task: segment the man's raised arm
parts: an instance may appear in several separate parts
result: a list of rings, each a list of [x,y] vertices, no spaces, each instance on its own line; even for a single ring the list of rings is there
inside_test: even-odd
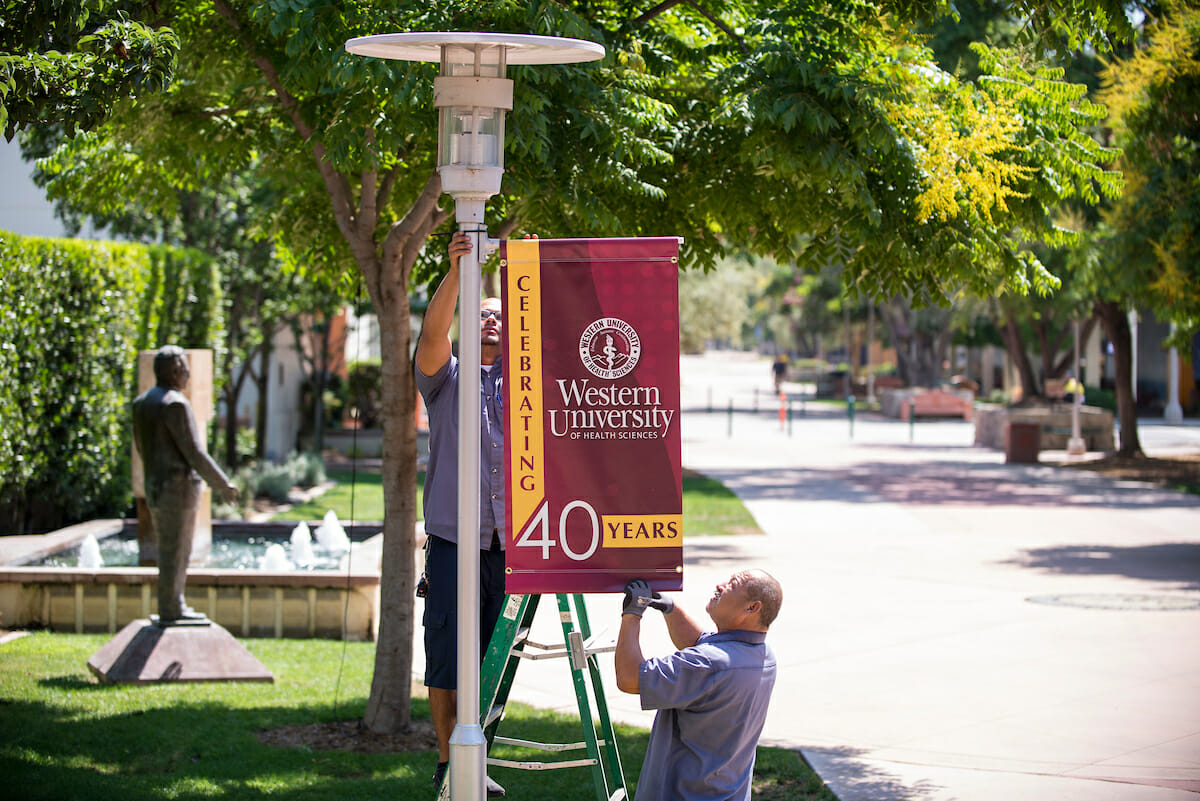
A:
[[[473,248],[469,235],[459,230],[452,237],[449,247],[450,269],[437,288],[427,308],[415,355],[416,368],[424,375],[432,376],[449,361],[452,351],[450,331],[459,294],[459,264],[461,257]]]

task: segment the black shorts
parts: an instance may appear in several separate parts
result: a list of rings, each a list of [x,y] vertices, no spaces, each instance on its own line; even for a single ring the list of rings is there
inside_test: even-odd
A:
[[[423,618],[426,659],[425,686],[452,690],[457,688],[457,648],[458,644],[457,607],[457,544],[430,535],[426,567],[426,573],[429,586]],[[487,648],[504,603],[504,556],[496,539],[491,550],[480,550],[480,660],[487,654]]]

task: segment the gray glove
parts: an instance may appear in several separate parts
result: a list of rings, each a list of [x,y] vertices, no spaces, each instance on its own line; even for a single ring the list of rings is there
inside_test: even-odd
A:
[[[648,583],[640,578],[629,582],[625,586],[622,614],[631,614],[641,617],[647,606],[651,605],[653,594]]]
[[[670,598],[662,596],[659,592],[654,592],[648,605],[653,608],[657,609],[665,615],[671,613],[675,608],[675,602]]]

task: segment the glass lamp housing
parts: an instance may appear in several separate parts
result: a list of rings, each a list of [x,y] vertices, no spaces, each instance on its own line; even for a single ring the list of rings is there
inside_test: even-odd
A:
[[[435,84],[435,102],[439,107],[439,166],[503,167],[504,115],[512,105],[511,82],[505,79],[506,47],[481,44],[466,45],[455,44],[442,46],[441,77]]]
[[[441,74],[435,79],[434,104],[439,110],[438,168],[444,190],[464,205],[460,213],[470,219],[482,214],[481,210],[473,211],[476,205],[499,192],[503,173],[504,124],[505,111],[512,108],[513,82],[505,77],[507,49],[504,45],[477,42],[473,43],[448,43],[441,46]]]

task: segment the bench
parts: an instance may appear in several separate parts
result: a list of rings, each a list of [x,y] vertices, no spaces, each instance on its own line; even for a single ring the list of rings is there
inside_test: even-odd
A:
[[[900,419],[909,420],[910,416],[939,417],[959,417],[967,421],[973,420],[973,401],[963,396],[937,389],[927,391],[914,394],[902,402],[900,408]]]

